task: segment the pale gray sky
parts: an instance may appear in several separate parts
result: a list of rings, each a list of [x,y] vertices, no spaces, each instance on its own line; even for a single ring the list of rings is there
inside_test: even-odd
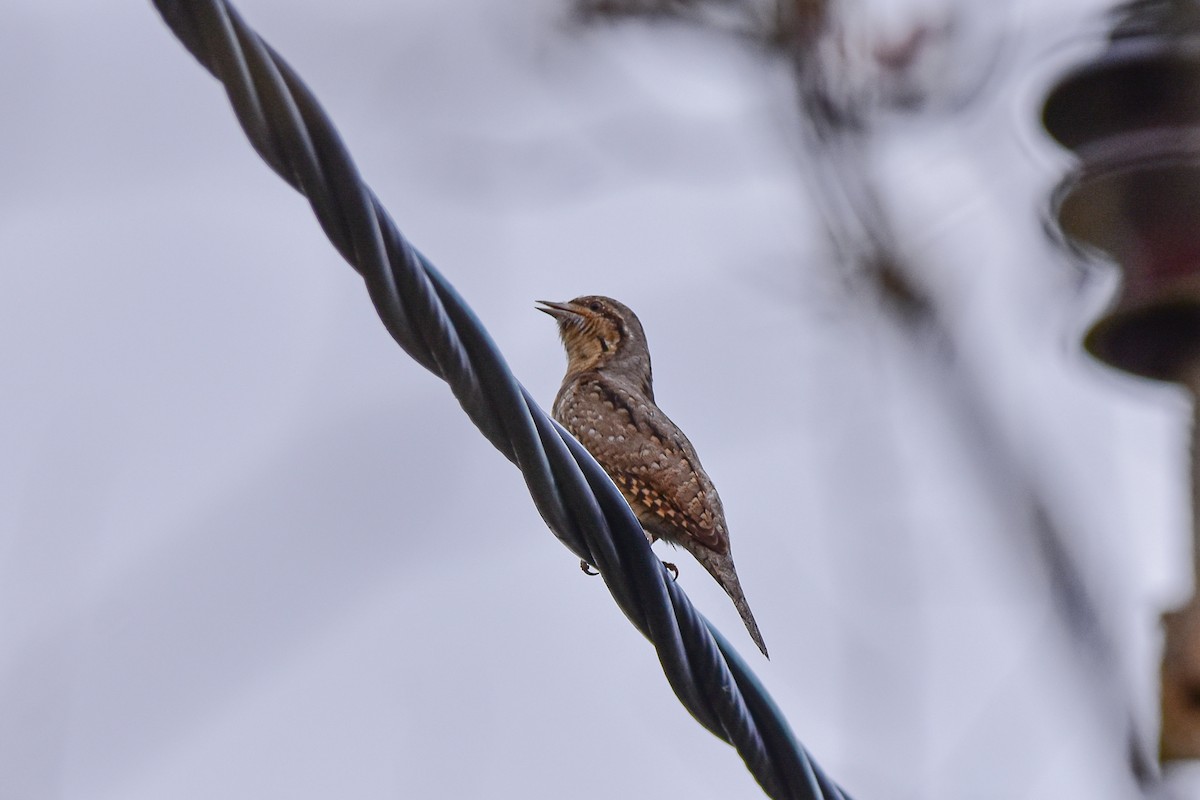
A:
[[[789,68],[728,33],[673,24],[572,27],[552,0],[417,2],[243,0],[242,13],[310,84],[335,119],[363,173],[405,232],[472,303],[529,389],[548,407],[565,363],[553,326],[532,301],[610,293],[638,311],[651,341],[659,402],[690,435],[724,498],[740,575],[774,659],[761,661],[719,587],[682,555],[680,582],[747,657],[821,764],[860,800],[1113,800],[1137,796],[1128,775],[1122,713],[1135,708],[1148,743],[1154,738],[1154,618],[1187,589],[1186,406],[1178,392],[1115,375],[1080,354],[1077,339],[1113,283],[1104,271],[1083,272],[1044,238],[1039,213],[1070,160],[1037,130],[1037,104],[1053,74],[1087,50],[1069,43],[1099,4],[1019,2],[961,34],[1001,55],[975,108],[885,118],[870,157],[902,246],[942,311],[954,354],[905,330],[834,263],[815,209]],[[377,321],[360,280],[326,242],[303,200],[271,173],[246,144],[220,87],[180,46],[148,3],[8,1],[0,31],[0,255],[0,730],[0,798],[115,800],[242,798],[726,798],[759,796],[736,754],[693,722],[674,699],[649,647],[540,521],[517,473],[471,426],[444,386],[407,359]],[[1116,662],[1097,665],[1068,629],[1024,500],[1032,481],[1101,615]],[[942,2],[879,4],[881,31],[972,4]]]

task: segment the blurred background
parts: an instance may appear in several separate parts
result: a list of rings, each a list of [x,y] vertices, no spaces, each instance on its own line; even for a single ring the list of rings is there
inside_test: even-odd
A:
[[[678,559],[683,587],[746,656],[820,763],[859,800],[1134,798],[1155,795],[1160,613],[1185,601],[1191,589],[1187,395],[1100,365],[1078,343],[1119,282],[1112,265],[1084,262],[1048,233],[1049,197],[1073,160],[1040,129],[1040,104],[1063,72],[1102,49],[1107,5],[1096,0],[524,1],[242,0],[237,7],[321,97],[369,182],[405,232],[470,301],[527,387],[549,407],[566,363],[552,323],[532,301],[609,293],[638,312],[652,344],[658,402],[689,434],[723,496],[741,579],[773,656],[760,660],[721,589],[690,559]],[[734,751],[698,727],[674,700],[651,649],[537,517],[520,475],[472,427],[444,386],[408,359],[381,327],[360,280],[324,239],[305,202],[264,166],[243,138],[221,88],[175,40],[149,3],[7,1],[0,33],[0,376],[0,798],[723,798],[760,796]]]

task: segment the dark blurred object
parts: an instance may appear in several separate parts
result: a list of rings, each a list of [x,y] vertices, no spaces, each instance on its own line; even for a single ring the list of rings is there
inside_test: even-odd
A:
[[[575,12],[585,20],[606,17],[645,16],[661,16],[670,17],[682,15],[690,11],[703,0],[578,0],[574,5]]]
[[[1154,379],[1180,382],[1200,397],[1200,6],[1190,0],[1142,0],[1118,8],[1108,46],[1098,57],[1065,77],[1050,93],[1043,111],[1043,125],[1058,141],[1078,154],[1081,164],[1059,188],[1055,200],[1058,224],[1069,239],[1110,256],[1120,265],[1125,280],[1114,305],[1088,332],[1084,345],[1097,358],[1124,371]],[[1166,638],[1162,669],[1162,726],[1159,757],[1164,761],[1200,758],[1200,606],[1195,598],[1184,608],[1163,616]],[[1200,497],[1193,439],[1193,509]],[[1200,529],[1194,521],[1194,545],[1200,545]]]
[[[1161,380],[1182,380],[1200,345],[1200,9],[1190,0],[1135,2],[1121,8],[1107,49],[1095,60],[1064,78],[1047,98],[1042,123],[1052,135],[1081,158],[1081,165],[1061,186],[1056,199],[1057,219],[1065,236],[1110,255],[1123,268],[1124,286],[1115,306],[1089,332],[1084,345],[1095,357],[1123,370]]]
[[[937,330],[936,311],[921,278],[922,267],[905,254],[886,198],[881,194],[876,162],[885,148],[890,123],[901,117],[961,112],[973,106],[990,84],[1005,51],[1007,4],[942,3],[905,9],[898,24],[890,24],[878,10],[835,0],[574,0],[572,7],[578,21],[589,23],[635,18],[650,21],[675,20],[740,37],[773,58],[780,57],[790,63],[795,80],[799,130],[806,157],[801,165],[824,224],[833,260],[865,298],[882,301],[904,323],[925,333]]]
[[[585,22],[602,18],[615,19],[631,17],[688,19],[718,28],[732,29],[782,47],[809,45],[823,29],[829,0],[574,0],[573,12]]]
[[[1163,761],[1187,760],[1200,758],[1200,606],[1194,598],[1184,609],[1165,615],[1166,643],[1162,665],[1162,728],[1160,744],[1160,756]]]

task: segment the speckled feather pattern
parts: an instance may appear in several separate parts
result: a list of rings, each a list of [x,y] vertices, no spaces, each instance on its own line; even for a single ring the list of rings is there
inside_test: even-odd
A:
[[[544,302],[542,310],[556,318],[568,359],[567,373],[553,406],[553,416],[588,450],[616,484],[636,514],[651,542],[661,539],[684,548],[698,560],[730,596],[750,634],[764,655],[768,653],[743,593],[734,566],[722,503],[688,438],[655,404],[649,349],[641,323],[630,309],[612,298],[587,295],[565,303]]]
[[[679,544],[686,535],[718,553],[730,552],[721,501],[688,439],[660,409],[644,398],[627,381],[598,372],[575,375],[561,388],[553,407],[553,415],[595,456],[623,493],[651,538]]]

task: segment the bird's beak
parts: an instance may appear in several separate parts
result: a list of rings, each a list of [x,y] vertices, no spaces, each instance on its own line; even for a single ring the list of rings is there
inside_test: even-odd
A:
[[[581,316],[578,312],[568,304],[564,303],[549,301],[534,301],[539,305],[535,306],[538,310],[548,314],[560,320]]]

